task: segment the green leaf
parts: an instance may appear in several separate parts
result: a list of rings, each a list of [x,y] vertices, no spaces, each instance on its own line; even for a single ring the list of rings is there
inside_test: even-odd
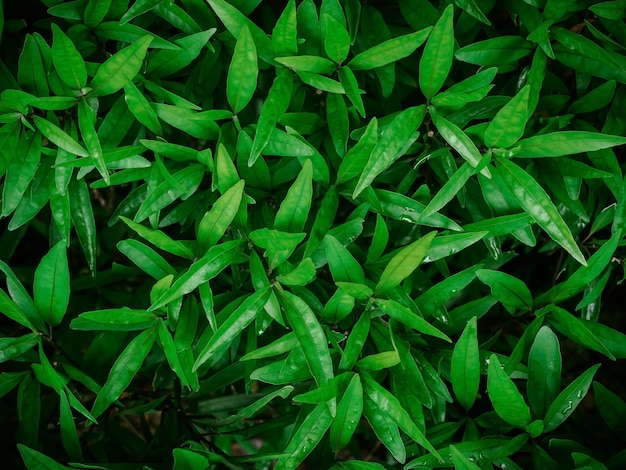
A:
[[[290,101],[293,87],[293,81],[292,74],[287,71],[277,70],[277,74],[270,88],[267,98],[264,102],[260,112],[253,144],[248,161],[248,166],[251,167],[255,162],[271,139],[277,123],[279,119],[286,111]]]
[[[211,247],[217,243],[224,234],[233,220],[240,206],[244,191],[245,182],[241,180],[228,189],[213,205],[210,211],[205,214],[198,225],[198,232],[197,236],[198,242],[198,252],[204,254]]]
[[[418,240],[403,248],[392,258],[385,268],[375,288],[376,293],[384,292],[397,286],[417,268],[425,258],[428,248],[438,232],[432,231]]]
[[[273,64],[274,52],[271,41],[263,30],[260,28],[245,15],[236,8],[224,0],[207,0],[207,1],[215,13],[224,24],[230,33],[236,38],[238,38],[244,26],[247,26],[256,46],[258,55],[262,59],[270,64]]]
[[[531,294],[528,288],[522,281],[511,275],[502,272],[491,270],[483,269],[476,272],[478,279],[491,288],[491,294],[497,299],[513,314],[516,309],[526,311],[530,310],[533,304]]]
[[[103,96],[111,94],[121,89],[139,73],[148,48],[152,40],[152,36],[145,36],[132,44],[120,50],[100,65],[91,83],[92,93],[93,96]]]
[[[341,83],[337,81],[319,74],[307,72],[296,72],[302,81],[302,82],[320,91],[335,94],[345,94],[345,91]]]
[[[54,23],[52,26],[53,36],[52,55],[54,66],[62,81],[75,90],[79,90],[85,87],[87,83],[87,73],[84,60],[69,37]]]
[[[153,311],[161,308],[173,301],[178,299],[194,290],[202,284],[214,277],[231,264],[240,251],[242,242],[239,240],[234,241],[228,241],[210,248],[207,253],[196,261],[179,277],[174,282],[171,287],[152,304],[148,310]]]
[[[412,420],[409,415],[400,404],[397,398],[379,384],[368,374],[364,372],[362,376],[365,394],[383,412],[387,414],[410,438],[433,455],[442,463],[443,459]]]
[[[276,277],[277,281],[284,285],[299,286],[307,284],[315,278],[316,272],[315,266],[311,258],[307,257],[300,262],[294,269],[285,274]]]
[[[194,259],[194,252],[185,244],[180,241],[173,240],[167,235],[161,231],[157,230],[153,230],[135,222],[121,215],[121,220],[140,236],[160,249],[178,256],[189,259]]]
[[[485,140],[485,144],[489,147],[509,147],[516,143],[522,137],[529,116],[528,112],[530,93],[530,85],[526,85],[501,109],[491,121],[484,134]]]
[[[477,317],[472,317],[472,319],[468,322],[459,339],[453,348],[451,364],[451,380],[454,392],[458,400],[467,411],[472,407],[477,397],[480,381],[480,366],[479,349],[477,335]]]
[[[258,68],[255,44],[248,27],[244,25],[241,30],[235,46],[231,62],[228,73],[226,86],[227,98],[233,112],[237,114],[249,103],[257,87]]]
[[[60,324],[67,310],[70,298],[70,276],[67,255],[66,240],[61,240],[53,246],[50,250],[42,259],[35,272],[34,285],[34,300],[42,318],[52,327],[56,326]]]
[[[519,148],[515,154],[515,158],[528,158],[555,157],[599,150],[625,144],[626,142],[626,137],[610,135],[592,132],[580,131],[563,131],[538,135],[519,141],[517,145]]]
[[[393,63],[410,55],[425,42],[431,32],[432,28],[428,27],[419,31],[387,40],[356,55],[347,65],[352,71],[361,70],[369,70]]]
[[[521,394],[514,383],[503,369],[496,355],[492,354],[489,359],[487,386],[489,397],[497,414],[507,423],[523,429],[531,423],[532,419],[529,408]]]
[[[277,57],[276,61],[281,64],[298,72],[308,72],[318,74],[330,74],[337,68],[336,64],[326,58],[314,56],[302,55],[298,56]]]
[[[210,360],[215,353],[226,344],[233,342],[255,318],[267,302],[271,291],[270,287],[258,291],[246,298],[242,304],[220,325],[209,341],[199,354],[193,366],[192,372],[197,371],[203,364]]]
[[[63,389],[60,394],[60,412],[59,421],[62,444],[70,458],[76,461],[83,461],[82,451],[79,440],[78,434],[66,392]]]
[[[462,191],[470,177],[475,174],[475,169],[466,161],[446,182],[444,185],[428,204],[419,216],[420,220],[428,218],[437,212]]]
[[[345,91],[346,95],[361,116],[365,117],[366,113],[365,112],[364,105],[358,83],[353,71],[347,67],[340,67],[338,71],[339,80]]]
[[[453,26],[454,8],[452,5],[448,5],[433,28],[427,41],[419,64],[419,85],[422,92],[429,101],[434,96],[440,91],[449,74],[452,64],[454,52],[454,31]]]
[[[349,443],[360,421],[363,410],[363,391],[359,375],[354,374],[346,390],[337,407],[336,417],[334,417],[330,427],[330,444],[336,455]]]
[[[611,20],[620,20],[626,17],[626,5],[624,1],[617,0],[613,1],[609,1],[598,3],[589,7],[590,12],[591,11],[599,17]]]
[[[110,309],[96,310],[82,313],[70,323],[70,327],[75,330],[81,330],[85,331],[96,330],[121,331],[130,331],[143,330],[148,328],[154,324],[157,318],[154,314],[141,310],[136,310],[125,307],[117,309]]]
[[[296,248],[306,237],[306,233],[293,234],[264,228],[251,232],[249,236],[252,242],[257,246],[266,250],[264,255],[268,260],[270,269],[276,268],[289,258]]]
[[[34,327],[31,323],[26,315],[18,305],[8,296],[4,290],[0,289],[0,312],[10,319],[23,326],[27,328],[34,329]]]
[[[36,327],[39,331],[43,331],[47,330],[46,326],[40,315],[37,307],[22,284],[19,279],[7,264],[0,260],[0,269],[5,275],[7,288],[12,300],[21,310],[27,318],[29,323]]]
[[[337,184],[345,182],[359,175],[366,166],[372,152],[376,145],[378,138],[378,119],[372,118],[367,127],[364,133],[359,140],[347,153],[342,160],[337,173]]]
[[[595,380],[593,383],[594,397],[597,408],[602,418],[609,428],[615,433],[621,437],[626,429],[626,403],[617,395]]]
[[[80,131],[90,156],[95,166],[100,174],[103,178],[106,184],[110,184],[110,178],[97,132],[95,128],[96,122],[96,113],[86,100],[80,100],[78,108],[78,122]]]
[[[312,164],[310,160],[306,160],[302,169],[288,191],[276,214],[274,225],[276,230],[293,233],[298,233],[302,232],[308,217],[311,205],[312,195]]]
[[[369,332],[371,321],[371,317],[367,312],[362,314],[361,314],[351,331],[346,342],[341,360],[339,366],[339,371],[351,370],[354,366],[363,348]]]
[[[500,36],[497,37],[473,43],[457,50],[455,54],[456,59],[473,64],[483,66],[499,66],[513,63],[531,53],[532,48],[530,43],[521,37],[517,36]]]
[[[593,380],[595,374],[600,366],[600,363],[591,367],[584,372],[561,392],[550,405],[543,420],[545,425],[544,432],[547,433],[555,429],[559,426],[571,415],[578,405],[585,397]]]
[[[437,114],[433,116],[433,121],[441,135],[452,148],[453,148],[474,168],[480,167],[483,158],[472,140],[459,128],[451,122]],[[491,174],[489,168],[485,167],[479,170],[484,177],[491,178]]]
[[[306,302],[299,297],[289,292],[280,292],[280,298],[284,309],[287,321],[291,326],[296,335],[304,353],[309,369],[319,387],[334,377],[332,363],[327,345],[327,340],[323,330],[315,314]]]
[[[577,294],[582,291],[602,273],[611,261],[614,253],[621,239],[622,230],[618,229],[587,261],[587,266],[580,267],[563,282],[558,284],[542,295],[537,298],[537,304],[543,304],[548,302],[559,303]]]
[[[345,27],[334,18],[328,14],[324,14],[321,19],[324,24],[324,47],[328,57],[336,63],[339,64],[343,63],[347,57],[350,49],[350,37]]]
[[[143,332],[134,338],[121,353],[115,362],[103,387],[97,395],[91,411],[92,415],[97,418],[125,391],[137,373],[151,349],[157,337],[157,324]]]
[[[605,355],[612,360],[616,359],[609,349],[588,329],[582,321],[560,307],[554,306],[549,306],[551,314],[547,317],[557,330],[578,344],[599,352]]]
[[[455,470],[478,470],[481,468],[473,462],[461,452],[454,446],[450,444],[450,449],[452,460]]]
[[[382,133],[372,152],[353,192],[353,198],[355,198],[373,182],[375,178],[392,165],[392,163],[405,154],[409,147],[417,138],[419,134],[416,133],[417,129],[421,124],[426,112],[425,106],[420,106],[407,109],[396,115],[391,123],[382,129]]]
[[[292,436],[284,451],[284,457],[279,458],[274,468],[276,470],[289,470],[296,469],[314,449],[322,439],[332,422],[332,417],[329,409],[325,403],[321,403],[306,415],[306,416]]]
[[[272,44],[274,52],[276,56],[287,55],[294,55],[298,53],[297,30],[297,16],[295,0],[289,0],[286,5],[277,21],[272,33]]]
[[[207,44],[209,40],[216,32],[215,28],[210,29],[179,38],[174,41],[175,47],[171,50],[163,50],[149,56],[147,67],[147,74],[152,79],[169,76],[183,69],[194,61],[200,54]],[[156,48],[159,44],[159,38],[155,37],[150,45]]]
[[[355,365],[361,370],[372,370],[377,371],[393,367],[400,364],[400,358],[398,352],[394,350],[395,351],[387,351],[366,356],[359,360]]]
[[[535,416],[540,417],[544,416],[549,406],[558,395],[560,388],[560,382],[562,366],[562,362],[559,342],[557,337],[548,326],[542,326],[537,335],[529,352],[528,365],[528,378],[527,391],[529,404],[532,411]]]
[[[369,396],[365,396],[364,401],[364,414],[372,429],[378,438],[389,451],[395,460],[401,463],[406,462],[406,449],[399,431],[397,423],[393,420],[385,410],[378,406]]]
[[[603,108],[612,102],[616,87],[616,80],[609,80],[600,85],[585,95],[575,101],[569,106],[568,111],[574,114],[579,114],[592,112]]]
[[[131,80],[123,86],[124,92],[125,100],[129,110],[137,120],[155,134],[160,136],[164,134],[158,118],[157,114],[141,91],[136,86]]]
[[[325,248],[331,274],[335,282],[348,282],[360,284],[365,284],[365,277],[363,270],[358,262],[352,255],[336,238],[331,235],[327,235],[324,239],[323,243]]]
[[[33,121],[38,130],[49,140],[62,149],[72,154],[79,156],[87,157],[90,154],[74,139],[57,126],[45,119],[38,116],[33,116]]]
[[[70,468],[60,464],[49,457],[18,442],[17,446],[25,465],[28,470],[67,470]]]
[[[376,299],[376,303],[383,313],[387,314],[391,318],[421,333],[439,338],[450,343],[452,342],[450,338],[438,329],[410,309],[399,303],[393,300]]]
[[[519,203],[525,211],[550,237],[567,251],[580,263],[586,267],[587,263],[573,237],[572,233],[548,195],[535,179],[517,165],[505,159],[498,159],[498,165],[503,179]]]

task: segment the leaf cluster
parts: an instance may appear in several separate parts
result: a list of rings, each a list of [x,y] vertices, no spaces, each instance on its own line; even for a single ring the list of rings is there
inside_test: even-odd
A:
[[[485,0],[362,2],[355,0],[132,0],[33,0],[40,9],[18,11],[0,0],[0,363],[1,424],[8,432],[5,463],[12,468],[290,469],[310,467],[357,470],[429,468],[625,468],[626,394],[620,380],[626,347],[620,308],[626,207],[623,149],[626,139],[625,1]]]

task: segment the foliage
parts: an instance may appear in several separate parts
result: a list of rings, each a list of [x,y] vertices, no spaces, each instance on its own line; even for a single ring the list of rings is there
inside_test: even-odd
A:
[[[626,344],[616,291],[622,279],[626,192],[620,146],[626,142],[626,38],[624,1],[486,0],[363,2],[347,0],[264,2],[257,0],[33,0],[28,3],[6,0],[0,18],[0,158],[2,233],[0,239],[0,339],[2,415],[4,467],[47,468],[295,469],[307,461],[312,467],[359,470],[390,468],[624,468],[625,391],[621,382]]]

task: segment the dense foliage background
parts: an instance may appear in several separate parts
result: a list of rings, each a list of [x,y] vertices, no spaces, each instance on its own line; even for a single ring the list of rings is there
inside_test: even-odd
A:
[[[175,469],[418,468],[626,468],[626,411],[623,360],[626,356],[623,313],[625,193],[623,146],[626,141],[626,1],[573,0],[398,0],[394,1],[314,0],[0,0],[0,178],[1,185],[0,288],[0,425],[3,468]]]

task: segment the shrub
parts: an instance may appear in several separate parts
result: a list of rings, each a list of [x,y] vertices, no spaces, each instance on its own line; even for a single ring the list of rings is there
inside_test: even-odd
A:
[[[4,1],[0,79],[1,272],[0,388],[4,459],[7,468],[59,468],[292,469],[310,467],[361,470],[388,468],[624,468],[624,390],[620,380],[626,347],[618,290],[622,278],[625,187],[619,146],[626,143],[626,42],[624,1],[488,0],[361,2],[354,0],[263,2],[256,0],[38,0],[25,2]]]

